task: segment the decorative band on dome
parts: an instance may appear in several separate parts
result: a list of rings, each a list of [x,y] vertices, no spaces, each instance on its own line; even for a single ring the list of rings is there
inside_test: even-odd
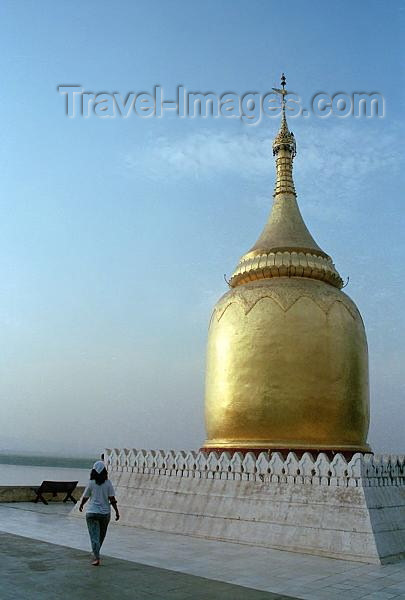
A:
[[[325,257],[310,253],[289,251],[281,251],[263,254],[244,260],[242,259],[232,276],[229,282],[230,286],[233,287],[261,279],[266,279],[276,277],[305,277],[324,281],[339,289],[343,288],[343,281],[336,270],[330,257]]]

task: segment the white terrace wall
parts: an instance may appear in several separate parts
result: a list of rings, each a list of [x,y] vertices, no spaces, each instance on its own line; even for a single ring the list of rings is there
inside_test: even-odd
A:
[[[338,452],[331,461],[326,454],[321,453],[315,458],[309,453],[304,453],[300,459],[291,451],[285,460],[279,452],[270,453],[262,452],[256,457],[254,453],[249,452],[244,455],[238,452],[206,453],[192,451],[119,449],[106,449],[104,455],[108,470],[112,472],[128,472],[169,476],[174,477],[188,477],[212,479],[257,481],[271,483],[289,483],[345,487],[392,486],[405,486],[405,455],[377,455],[356,453],[348,463],[344,456]]]
[[[368,562],[385,562],[405,557],[405,455],[387,455],[355,454],[348,463],[342,454],[336,454],[332,460],[322,453],[315,457],[306,452],[300,459],[292,452],[284,459],[280,453],[262,453],[257,457],[252,453],[201,453],[192,451],[116,449],[105,451],[105,460],[117,493],[123,524],[196,536]]]

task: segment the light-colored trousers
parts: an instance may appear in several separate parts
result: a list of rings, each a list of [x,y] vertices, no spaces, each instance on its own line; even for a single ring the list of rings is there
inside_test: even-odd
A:
[[[100,554],[100,550],[106,535],[107,530],[110,519],[110,515],[105,515],[94,513],[86,513],[86,520],[90,538],[92,549],[95,559],[99,560]]]

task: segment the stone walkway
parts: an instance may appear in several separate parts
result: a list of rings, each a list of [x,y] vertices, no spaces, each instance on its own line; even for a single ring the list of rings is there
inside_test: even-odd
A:
[[[54,503],[47,506],[27,503],[1,504],[0,505],[0,531],[13,535],[11,544],[5,537],[2,545],[5,557],[0,557],[1,589],[7,575],[9,586],[29,585],[10,596],[1,596],[1,600],[32,598],[68,598],[56,594],[62,584],[65,595],[67,589],[70,598],[92,598],[85,587],[81,597],[76,590],[91,581],[102,582],[102,590],[98,590],[94,598],[115,598],[107,587],[111,584],[113,590],[120,589],[120,598],[174,600],[178,598],[202,600],[263,598],[269,600],[282,597],[311,600],[391,600],[405,600],[405,561],[383,566],[365,564],[261,548],[251,546],[182,536],[111,524],[103,547],[104,565],[99,569],[89,566],[89,542],[84,518],[68,516],[72,506]],[[45,585],[53,580],[52,595],[36,590],[40,595],[24,595],[31,587],[38,584]],[[139,574],[141,587],[138,594],[125,596],[120,587],[133,590],[132,574]],[[8,549],[15,546],[41,549],[27,555]],[[6,575],[11,561],[21,573]],[[31,539],[23,540],[15,536],[23,536]],[[65,566],[63,557],[69,557]],[[39,544],[36,540],[41,540],[47,544]]]
[[[88,552],[65,547],[9,534],[0,533],[1,600],[65,600],[70,599],[148,600],[292,600],[286,596],[264,592],[154,567],[110,557],[105,558],[101,566],[97,568],[91,566]]]

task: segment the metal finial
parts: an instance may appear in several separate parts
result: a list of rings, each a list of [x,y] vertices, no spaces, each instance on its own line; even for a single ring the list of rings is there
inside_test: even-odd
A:
[[[285,89],[286,83],[286,78],[284,74],[285,73],[282,73],[281,78],[281,87],[280,89],[276,88],[272,88],[275,92],[281,96],[282,100],[282,106],[284,112],[285,106],[285,97],[288,93],[289,92]]]
[[[296,145],[294,135],[289,130],[286,118],[286,97],[289,92],[285,89],[286,83],[286,78],[284,73],[281,74],[281,88],[272,88],[274,92],[275,92],[281,96],[281,107],[282,111],[280,128],[278,133],[273,142],[273,155],[277,155],[280,148],[288,148],[290,150],[292,160],[296,154]]]

